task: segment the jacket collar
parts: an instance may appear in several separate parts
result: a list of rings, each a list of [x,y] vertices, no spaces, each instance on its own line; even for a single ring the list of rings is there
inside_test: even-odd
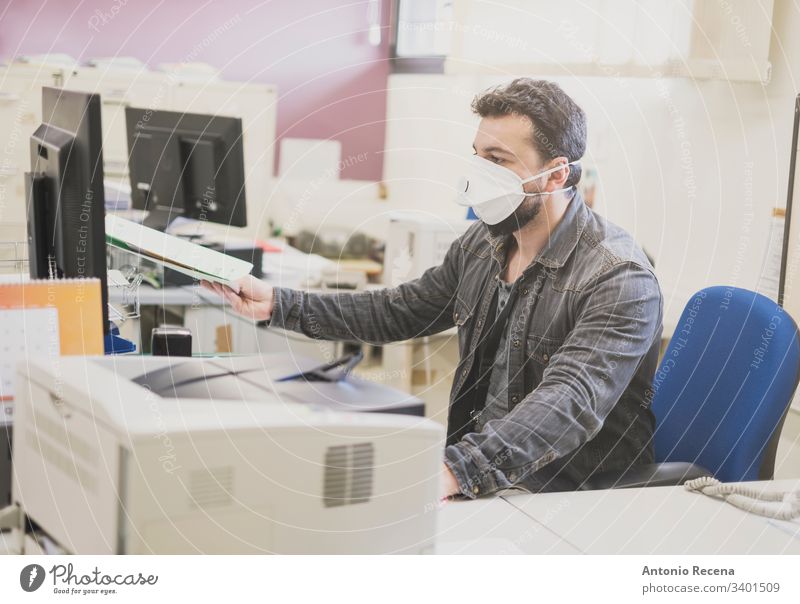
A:
[[[563,266],[575,248],[586,225],[589,212],[580,192],[576,190],[560,222],[550,235],[548,242],[534,259],[532,264],[538,263],[547,268],[558,268]],[[485,236],[490,246],[492,257],[499,262],[501,267],[505,265],[507,248],[512,242],[513,235],[494,237],[487,230]]]

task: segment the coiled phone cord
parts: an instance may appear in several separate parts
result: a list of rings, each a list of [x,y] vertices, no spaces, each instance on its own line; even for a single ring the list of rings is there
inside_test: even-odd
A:
[[[749,512],[780,520],[791,520],[800,517],[800,490],[783,493],[779,492],[761,492],[759,489],[738,484],[725,484],[712,477],[703,477],[688,481],[683,485],[687,490],[698,492],[713,497],[721,497],[734,506]],[[780,505],[773,504],[780,501]]]

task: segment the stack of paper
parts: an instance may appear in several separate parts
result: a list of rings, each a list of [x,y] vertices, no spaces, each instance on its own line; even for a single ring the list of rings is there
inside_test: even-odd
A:
[[[111,214],[106,214],[106,239],[109,244],[197,279],[218,282],[232,287],[235,281],[249,274],[253,267],[252,263],[227,255],[161,232]]]
[[[286,245],[281,253],[272,253],[264,254],[262,266],[264,277],[276,286],[297,288],[318,285],[321,280],[323,272],[336,266],[335,262],[315,254],[307,254],[290,246]]]

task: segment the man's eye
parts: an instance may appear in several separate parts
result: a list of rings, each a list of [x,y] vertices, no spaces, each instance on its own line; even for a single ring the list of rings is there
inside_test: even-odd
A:
[[[488,159],[494,163],[500,164],[504,160],[495,156],[489,156],[489,158]]]

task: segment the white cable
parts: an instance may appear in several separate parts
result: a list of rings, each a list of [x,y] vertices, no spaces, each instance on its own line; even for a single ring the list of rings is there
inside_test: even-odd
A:
[[[795,518],[800,518],[800,490],[783,493],[779,492],[763,492],[756,488],[738,484],[724,484],[712,477],[703,477],[688,481],[683,485],[687,490],[697,492],[713,497],[721,497],[729,503],[743,510],[760,515],[780,520],[791,520]],[[774,504],[779,501],[779,505]]]

